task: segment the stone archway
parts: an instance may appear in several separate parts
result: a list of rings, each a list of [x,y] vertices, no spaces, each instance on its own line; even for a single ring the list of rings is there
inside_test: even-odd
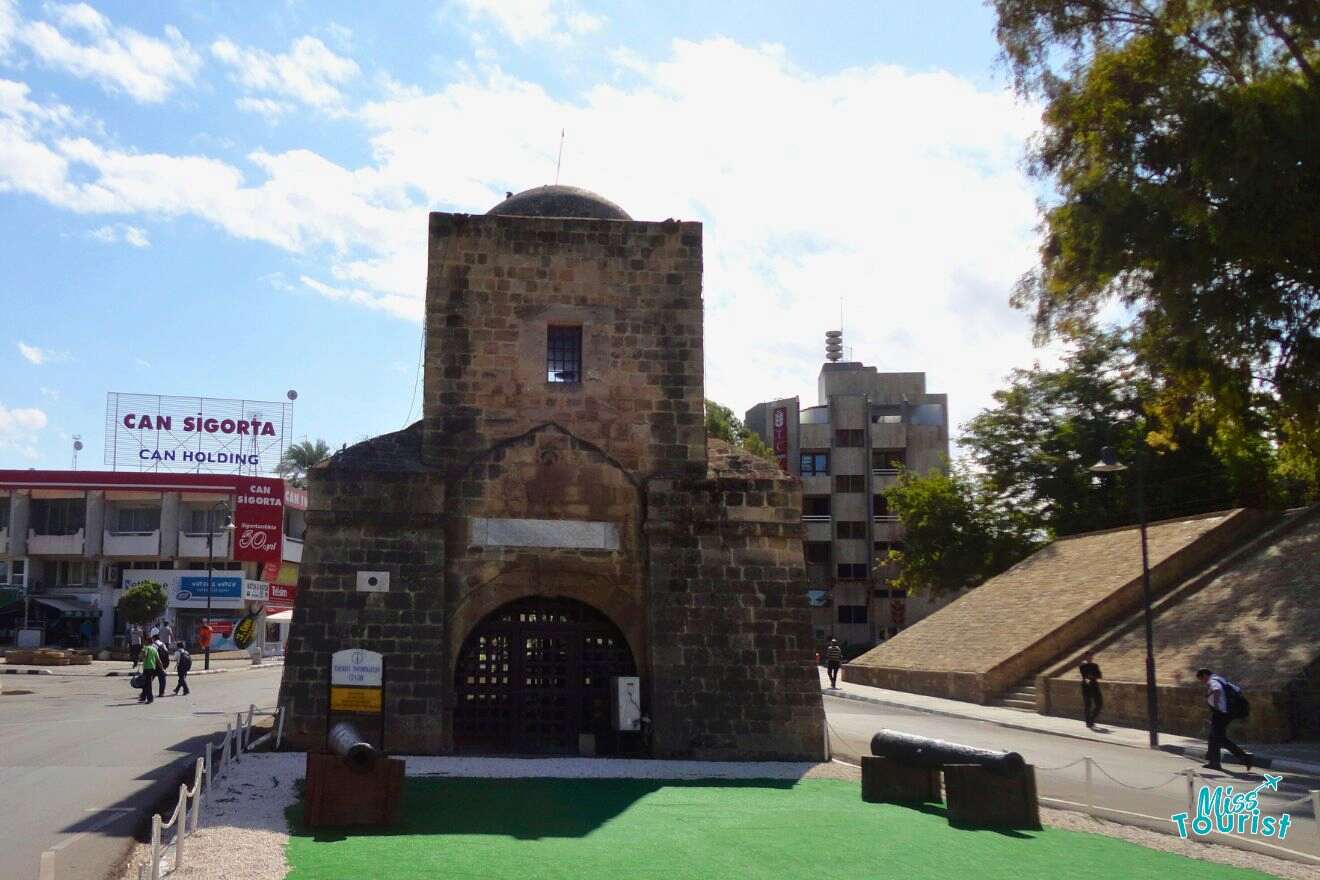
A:
[[[580,734],[593,735],[596,750],[603,754],[635,750],[639,745],[611,731],[608,680],[613,676],[636,674],[636,661],[622,632],[606,615],[584,603],[562,597],[530,596],[505,604],[481,620],[464,641],[455,668],[454,744],[457,751],[473,753],[578,754]]]

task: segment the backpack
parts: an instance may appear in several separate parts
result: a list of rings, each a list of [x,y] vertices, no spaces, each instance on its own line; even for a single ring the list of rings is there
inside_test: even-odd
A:
[[[190,670],[192,663],[190,654],[186,652],[181,651],[179,655],[177,666],[177,670],[180,675],[186,674]]]
[[[1241,688],[1225,679],[1219,678],[1223,687],[1228,715],[1234,719],[1246,719],[1250,713],[1250,705]]]
[[[159,666],[162,670],[167,669],[169,665],[169,654],[168,650],[157,644],[156,651],[158,656]]]

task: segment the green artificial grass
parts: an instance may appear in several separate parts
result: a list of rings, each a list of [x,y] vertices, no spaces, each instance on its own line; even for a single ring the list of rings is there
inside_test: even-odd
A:
[[[1244,880],[1268,875],[1150,850],[1103,836],[1052,829],[1035,832],[966,831],[948,828],[942,805],[928,805],[921,809],[862,803],[858,783],[829,780],[647,780],[411,778],[406,783],[401,825],[388,831],[302,829],[300,805],[290,809],[289,880],[411,880],[415,878],[515,878],[714,880],[761,878],[777,880],[860,880],[864,878],[1007,880],[1054,878],[1109,880]]]

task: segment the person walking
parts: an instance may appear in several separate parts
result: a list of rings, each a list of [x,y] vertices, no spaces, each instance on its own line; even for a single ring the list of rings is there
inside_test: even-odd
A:
[[[1228,737],[1227,727],[1232,721],[1247,716],[1246,700],[1238,686],[1219,675],[1213,674],[1209,668],[1200,668],[1195,676],[1206,688],[1206,697],[1210,710],[1210,731],[1205,768],[1222,771],[1221,750],[1226,747],[1250,772],[1252,768],[1252,758]]]
[[[176,661],[176,685],[172,693],[177,696],[181,688],[185,696],[190,694],[190,689],[187,682],[187,676],[192,664],[191,656],[187,649],[187,644],[181,642],[178,647]]]
[[[128,629],[129,651],[132,664],[131,669],[135,670],[141,658],[143,645],[143,634],[141,626],[137,624],[130,624]]]
[[[1103,699],[1100,688],[1101,669],[1094,661],[1093,652],[1087,651],[1083,656],[1079,668],[1084,708],[1085,723],[1088,728],[1094,729],[1097,718],[1103,707]]]
[[[158,666],[158,657],[154,645],[149,643],[142,647],[141,659],[142,665],[141,677],[142,685],[141,693],[138,699],[139,703],[154,703],[153,686]]]
[[[170,623],[167,620],[164,624],[161,635],[167,651],[172,651],[175,647],[175,633]]]
[[[837,690],[837,679],[842,660],[842,651],[837,639],[831,638],[826,648],[825,655],[828,675],[830,680],[830,687]]]
[[[162,697],[165,695],[166,681],[166,672],[169,662],[169,654],[168,650],[162,641],[158,637],[152,643],[157,655],[157,665],[155,675],[159,684],[159,689],[158,696]]]

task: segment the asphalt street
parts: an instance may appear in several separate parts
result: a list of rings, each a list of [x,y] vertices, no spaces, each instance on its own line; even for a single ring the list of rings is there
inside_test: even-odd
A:
[[[1089,754],[1102,769],[1092,772],[1092,803],[1116,811],[1109,818],[1173,834],[1172,815],[1186,810],[1188,797],[1186,778],[1170,778],[1192,767],[1207,775],[1202,778],[1217,785],[1233,785],[1238,792],[1251,788],[1263,781],[1260,772],[1217,773],[1199,768],[1201,762],[1159,751],[1080,740],[1002,727],[980,720],[956,718],[826,696],[824,700],[835,758],[855,763],[860,755],[869,755],[871,735],[883,728],[990,749],[1018,752],[1036,768],[1038,795],[1082,805],[1088,799],[1084,765],[1072,763]],[[1294,825],[1284,840],[1269,843],[1320,857],[1320,833],[1309,801],[1286,808]],[[1263,814],[1278,816],[1286,804],[1306,797],[1310,789],[1320,788],[1320,777],[1285,773],[1279,792],[1263,791],[1260,801]],[[1156,817],[1152,822],[1131,814]],[[1226,842],[1218,835],[1211,836],[1217,842]]]
[[[175,677],[170,673],[165,696],[148,705],[139,705],[126,677],[5,676],[0,701],[0,787],[5,805],[0,824],[0,879],[37,880],[43,851],[55,850],[55,880],[100,880],[122,858],[138,825],[160,798],[176,788],[179,777],[194,761],[209,737],[223,736],[226,718],[253,705],[272,707],[277,697],[281,667],[190,677],[191,696],[170,696]]]

